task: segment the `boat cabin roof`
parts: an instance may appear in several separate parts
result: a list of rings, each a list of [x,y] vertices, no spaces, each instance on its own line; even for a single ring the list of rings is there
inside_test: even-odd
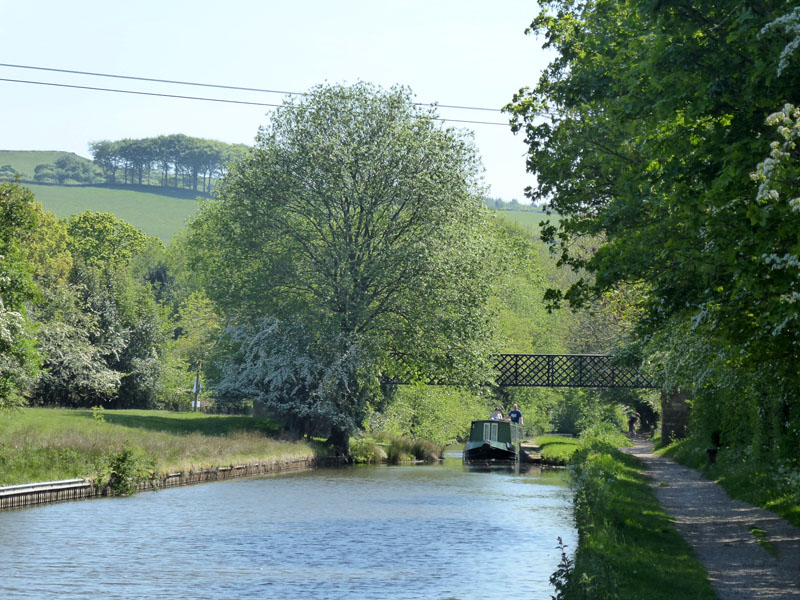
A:
[[[522,439],[522,426],[505,420],[478,420],[472,421],[470,432],[469,441],[491,440],[492,441],[516,443]]]

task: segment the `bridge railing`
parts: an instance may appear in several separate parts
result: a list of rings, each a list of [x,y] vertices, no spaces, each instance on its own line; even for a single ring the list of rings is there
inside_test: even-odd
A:
[[[495,385],[502,387],[547,387],[652,389],[656,387],[636,370],[618,366],[611,355],[585,354],[558,355],[554,354],[498,354],[494,356]],[[410,383],[402,377],[395,376],[384,380],[388,384],[402,385]],[[443,380],[430,380],[427,385],[449,385]]]
[[[556,355],[552,354],[496,354],[495,369],[497,373],[496,384],[503,387],[575,387],[598,388],[656,388],[651,382],[637,371],[618,366],[611,355],[585,354]]]

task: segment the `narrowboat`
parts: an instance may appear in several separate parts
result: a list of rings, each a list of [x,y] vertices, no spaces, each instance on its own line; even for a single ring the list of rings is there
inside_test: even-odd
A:
[[[510,421],[500,420],[476,420],[471,423],[470,435],[463,452],[463,462],[468,463],[505,463],[516,462],[520,460],[521,443],[523,438],[523,427]]]

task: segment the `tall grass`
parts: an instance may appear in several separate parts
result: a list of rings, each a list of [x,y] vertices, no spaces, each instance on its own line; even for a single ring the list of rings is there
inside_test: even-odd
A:
[[[380,433],[372,437],[363,437],[351,439],[351,459],[359,463],[374,463],[387,462],[391,464],[414,461],[432,462],[441,458],[443,448],[434,443],[424,440],[402,438]]]
[[[157,473],[164,473],[264,461],[310,458],[323,450],[301,441],[285,441],[266,436],[275,434],[277,427],[270,420],[191,413],[170,413],[162,411],[105,411],[99,420],[89,410],[25,409],[16,412],[0,415],[0,485],[81,477],[92,479],[98,477],[108,463],[109,457],[129,447],[139,447],[152,462]]]

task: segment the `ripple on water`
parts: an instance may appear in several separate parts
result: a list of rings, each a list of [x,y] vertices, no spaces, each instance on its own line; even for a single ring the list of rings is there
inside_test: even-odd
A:
[[[552,591],[547,580],[561,558],[555,546],[558,535],[574,548],[569,493],[557,475],[472,472],[449,465],[325,470],[172,489],[120,499],[105,499],[0,513],[0,587],[5,598],[143,598],[394,598],[455,599],[546,598]]]

